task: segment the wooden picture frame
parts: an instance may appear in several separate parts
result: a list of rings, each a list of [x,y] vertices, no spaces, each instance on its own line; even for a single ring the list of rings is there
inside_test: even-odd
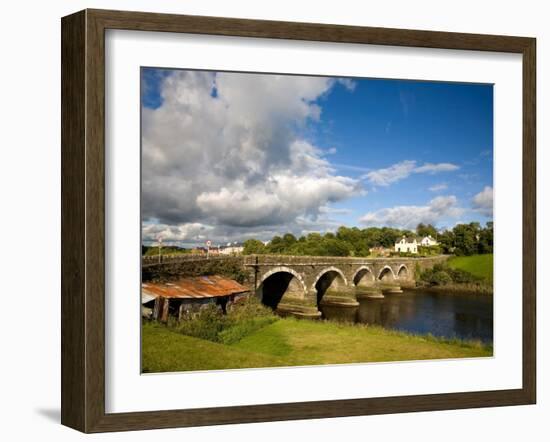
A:
[[[97,432],[333,417],[528,404],[536,403],[536,311],[535,301],[536,279],[536,41],[532,38],[302,23],[98,10],[85,10],[62,18],[62,405],[61,416],[62,424],[84,432]],[[275,404],[109,414],[105,412],[105,86],[105,29],[153,31],[297,40],[516,53],[522,55],[523,71],[523,358],[523,380],[521,389],[484,391]]]

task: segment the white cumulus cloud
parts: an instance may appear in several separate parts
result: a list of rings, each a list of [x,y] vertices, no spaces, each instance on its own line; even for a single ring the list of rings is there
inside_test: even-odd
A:
[[[395,182],[405,179],[414,173],[419,174],[423,173],[432,174],[454,171],[459,169],[459,166],[451,163],[426,163],[420,166],[417,166],[417,162],[413,160],[404,160],[389,167],[375,170],[368,173],[362,177],[369,180],[372,184],[380,186],[387,186]]]
[[[438,192],[444,190],[446,190],[448,187],[449,186],[445,183],[441,183],[439,184],[435,184],[427,189],[433,192]]]
[[[154,223],[152,224],[145,224],[142,229],[142,239],[146,242],[155,242],[162,238],[163,243],[178,242],[201,242],[207,238],[213,228],[199,223],[191,223],[176,225],[170,225]]]
[[[359,219],[361,223],[368,226],[387,226],[400,228],[413,229],[420,223],[429,223],[435,225],[440,221],[449,218],[456,218],[460,216],[464,213],[464,209],[459,207],[457,199],[454,195],[448,196],[440,196],[433,199],[426,205],[422,206],[414,205],[405,205],[382,209],[372,212],[366,214]]]
[[[460,166],[450,163],[436,163],[438,164],[430,163],[425,163],[425,164],[414,169],[414,173],[424,173],[433,174],[443,172],[448,172],[458,170]]]
[[[372,171],[366,174],[366,178],[373,184],[381,186],[386,186],[406,178],[413,172],[416,166],[416,161],[406,160],[399,163],[397,163],[387,168]]]
[[[318,222],[322,207],[363,192],[359,180],[337,175],[324,156],[326,152],[307,141],[301,134],[311,121],[320,121],[322,110],[316,101],[339,83],[352,92],[354,84],[351,80],[335,80],[330,78],[188,71],[175,71],[164,79],[161,87],[162,105],[156,109],[142,108],[142,214],[144,221],[144,238],[156,234],[153,230],[163,228],[167,236],[184,240],[198,238],[206,232],[212,235],[238,235],[255,227],[272,226],[279,224],[298,225],[298,220],[307,217],[313,222]],[[148,227],[157,223],[160,227]]]
[[[489,186],[485,186],[485,187],[482,191],[475,195],[472,201],[474,210],[488,217],[492,218],[493,214],[493,188]]]

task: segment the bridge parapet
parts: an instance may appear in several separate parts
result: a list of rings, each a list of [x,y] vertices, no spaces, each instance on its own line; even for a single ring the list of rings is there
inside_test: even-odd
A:
[[[142,266],[157,265],[161,264],[193,262],[209,261],[216,260],[221,261],[234,259],[234,256],[210,256],[194,254],[175,254],[171,255],[154,255],[142,256]]]
[[[334,265],[339,264],[358,265],[379,263],[380,264],[413,263],[425,263],[432,266],[434,262],[440,262],[449,258],[445,255],[440,255],[428,257],[342,257],[316,256],[281,255],[243,255],[244,265],[259,265],[264,266],[287,265]]]
[[[449,256],[441,255],[430,257],[390,257],[386,258],[376,257],[339,257],[317,256],[275,255],[244,255],[239,258],[242,259],[245,266],[258,265],[266,266],[287,265],[313,265],[317,266],[322,265],[334,265],[338,264],[359,265],[364,265],[376,263],[383,263],[390,264],[410,262],[429,265],[446,260]],[[142,265],[155,265],[168,263],[219,260],[233,260],[238,257],[232,256],[213,256],[186,254],[175,254],[171,255],[156,255],[142,256]]]

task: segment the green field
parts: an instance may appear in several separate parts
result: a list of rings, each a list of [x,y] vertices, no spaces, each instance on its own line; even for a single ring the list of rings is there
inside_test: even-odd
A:
[[[448,262],[449,266],[452,268],[460,269],[482,278],[486,281],[492,283],[493,281],[493,254],[485,254],[483,255],[478,255],[454,257],[450,258]]]
[[[427,336],[421,337],[370,326],[332,323],[324,321],[313,321],[284,318],[258,330],[232,345],[226,345],[184,335],[162,325],[154,323],[143,324],[142,347],[142,366],[144,372],[161,372],[287,366],[413,360],[492,356],[492,348],[473,342],[442,340]]]

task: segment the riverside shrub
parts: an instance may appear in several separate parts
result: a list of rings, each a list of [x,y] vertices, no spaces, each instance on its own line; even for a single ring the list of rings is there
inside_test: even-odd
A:
[[[192,318],[182,320],[178,323],[172,325],[177,331],[185,335],[220,343],[229,344],[235,343],[258,330],[278,320],[272,310],[262,305],[257,298],[251,295],[247,299],[233,305],[229,309],[227,314],[223,314],[219,306],[211,304],[201,309],[199,313]]]
[[[482,279],[470,273],[460,269],[454,269],[445,264],[435,264],[432,269],[427,269],[420,274],[420,280],[430,285],[440,286],[452,283],[460,284],[479,283]]]

